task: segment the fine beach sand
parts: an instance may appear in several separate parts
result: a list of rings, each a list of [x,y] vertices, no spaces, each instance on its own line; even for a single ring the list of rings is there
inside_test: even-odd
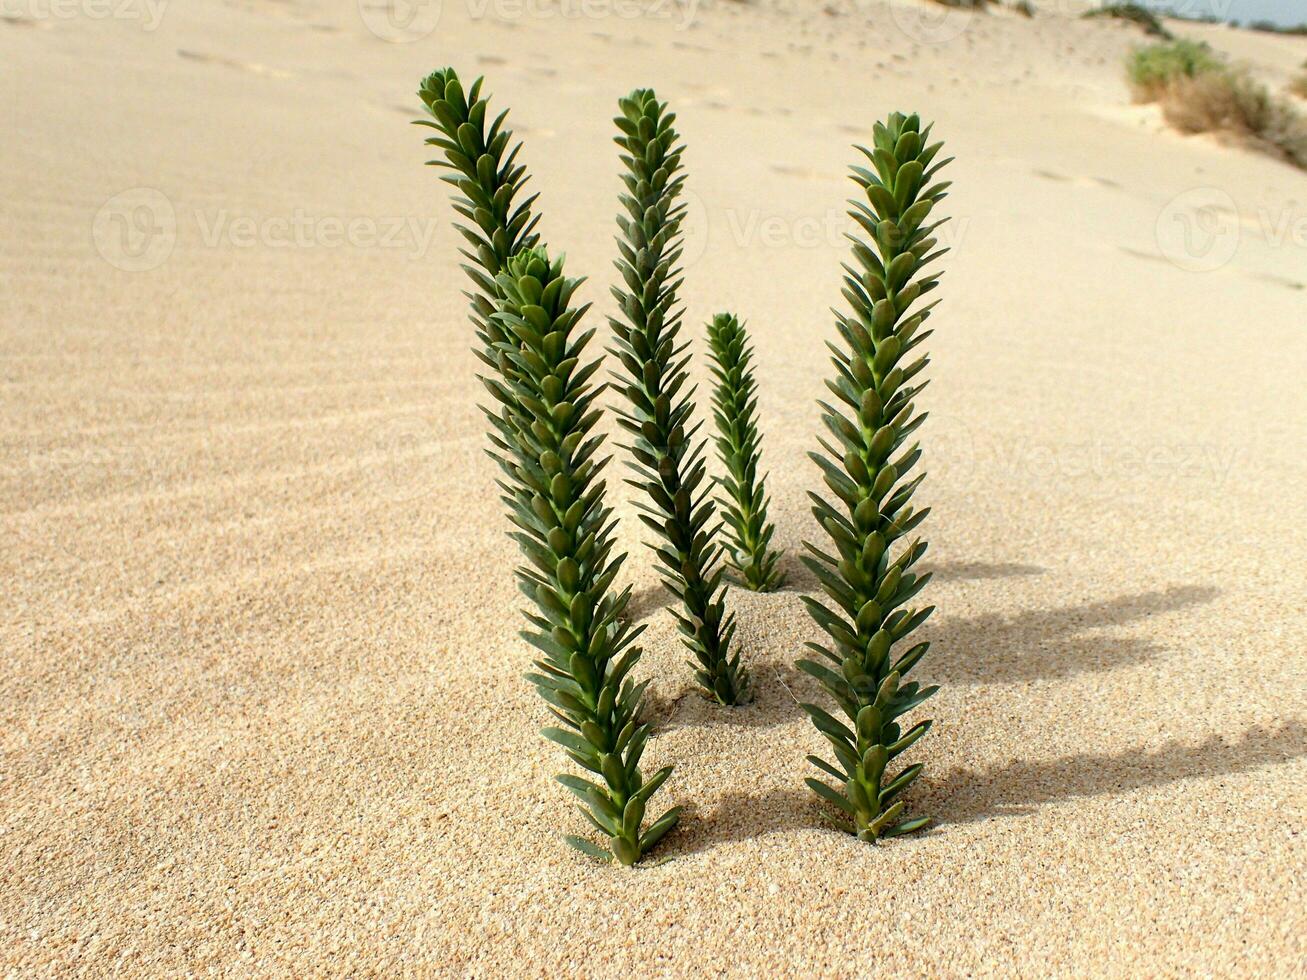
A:
[[[586,17],[539,17],[540,6],[446,2],[435,30],[411,44],[379,41],[354,6],[315,0],[194,0],[168,7],[153,31],[129,17],[6,16],[0,23],[4,180],[0,188],[0,561],[5,585],[0,696],[0,963],[14,975],[413,972],[474,976],[1148,974],[1294,975],[1307,969],[1305,898],[1307,495],[1307,175],[1255,152],[1167,132],[1153,108],[1130,105],[1120,59],[1140,34],[1118,24],[995,13],[920,43],[887,6],[707,3],[634,20],[600,4]],[[448,199],[411,120],[419,77],[450,61],[487,84],[524,141],[548,241],[581,274],[603,339],[619,184],[610,121],[618,94],[650,84],[678,110],[690,182],[685,326],[699,347],[704,319],[726,307],[747,318],[756,344],[769,488],[791,584],[775,594],[730,593],[759,699],[734,712],[698,700],[617,463],[610,479],[658,733],[645,758],[677,769],[655,801],[692,807],[654,865],[630,871],[588,863],[559,839],[584,827],[553,776],[566,762],[537,732],[549,716],[528,683],[511,544],[488,460]],[[814,584],[795,556],[814,530],[806,499],[839,280],[850,146],[890,109],[921,110],[957,157],[926,428],[933,644],[921,677],[940,684],[911,809],[936,817],[931,832],[873,849],[828,828],[802,780],[822,740],[797,707],[816,687],[790,665],[817,632],[799,597]],[[1307,55],[1307,41],[1180,24],[1282,84]]]

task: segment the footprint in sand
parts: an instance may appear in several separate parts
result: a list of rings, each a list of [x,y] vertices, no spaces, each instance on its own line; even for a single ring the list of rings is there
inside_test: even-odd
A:
[[[42,30],[49,29],[51,25],[48,21],[34,19],[11,15],[4,15],[0,20],[13,27],[42,29]]]
[[[1121,189],[1121,184],[1106,178],[1085,176],[1071,176],[1043,169],[1036,169],[1032,172],[1041,178],[1057,182],[1076,184],[1082,186],[1095,186],[1116,189]]]
[[[1252,277],[1259,280],[1281,286],[1294,291],[1300,291],[1307,290],[1307,284],[1287,278],[1272,274],[1259,274]]]
[[[1128,246],[1118,246],[1119,250],[1133,257],[1150,261],[1168,263],[1166,257],[1160,254],[1144,251]]]
[[[768,169],[784,176],[807,180],[824,181],[839,181],[843,179],[842,175],[833,175],[816,171],[801,167],[784,164],[772,163]]]
[[[256,63],[242,61],[183,49],[178,49],[178,55],[185,59],[208,64],[213,64],[244,71],[258,75],[283,79],[294,77],[292,73],[281,69],[273,68]]]

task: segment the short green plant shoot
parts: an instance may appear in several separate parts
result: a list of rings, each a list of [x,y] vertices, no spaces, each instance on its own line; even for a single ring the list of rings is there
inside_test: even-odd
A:
[[[466,94],[454,69],[448,68],[435,71],[420,82],[419,96],[431,117],[415,123],[438,131],[425,142],[440,149],[444,158],[428,162],[447,171],[441,178],[458,190],[452,207],[468,223],[455,225],[470,245],[461,252],[469,262],[462,267],[478,289],[471,296],[471,315],[482,346],[478,353],[493,370],[499,366],[491,349],[508,338],[494,318],[498,300],[495,278],[514,254],[537,243],[535,228],[540,218],[531,211],[536,195],[521,200],[519,196],[528,179],[525,166],[516,162],[522,143],[512,143],[512,132],[504,126],[507,110],[487,124],[488,100],[480,96],[483,80],[479,77]]]
[[[567,841],[587,855],[632,865],[677,823],[680,808],[673,807],[645,828],[646,804],[672,771],[667,766],[646,779],[639,768],[651,727],[638,721],[645,684],[631,677],[641,651],[634,643],[642,629],[629,625],[624,614],[631,590],[617,591],[614,583],[625,555],[614,556],[613,519],[604,497],[602,437],[594,431],[600,415],[595,402],[603,387],[591,381],[601,364],[584,349],[594,333],[579,328],[585,309],[571,305],[579,281],[565,277],[561,260],[551,260],[537,242],[529,200],[514,203],[526,177],[502,114],[487,125],[487,103],[478,80],[466,94],[454,70],[445,68],[424,79],[419,92],[438,134],[427,141],[444,153],[434,164],[452,171],[445,177],[459,190],[454,209],[473,225],[458,228],[471,245],[465,269],[479,290],[471,296],[482,358],[494,373],[483,379],[495,403],[486,413],[491,425],[492,454],[505,474],[500,482],[517,542],[529,564],[517,568],[518,584],[532,604],[524,637],[541,652],[529,677],[562,725],[542,731],[593,779],[566,773],[557,778],[582,801],[581,812],[602,835],[606,847],[573,835]]]
[[[738,705],[749,699],[749,676],[732,644],[735,629],[734,616],[727,614],[713,502],[704,488],[706,473],[702,444],[693,421],[693,393],[687,383],[687,345],[677,341],[683,315],[677,297],[685,204],[678,202],[684,179],[680,164],[683,149],[673,125],[675,118],[650,90],[638,90],[619,101],[620,115],[615,119],[624,167],[618,267],[625,285],[613,288],[622,315],[611,318],[615,354],[625,371],[616,384],[626,394],[627,406],[618,419],[629,435],[635,486],[647,494],[640,518],[659,536],[653,547],[661,563],[664,585],[681,603],[674,612],[698,682],[705,695],[725,705]]]
[[[849,312],[836,314],[841,345],[832,345],[835,377],[827,383],[838,404],[822,403],[822,420],[833,441],[821,440],[824,453],[812,453],[833,499],[814,494],[814,515],[835,549],[830,554],[809,543],[805,562],[819,580],[829,602],[806,598],[810,614],[829,638],[829,644],[808,644],[821,658],[795,664],[819,680],[845,720],[812,703],[803,706],[834,751],[835,764],[814,755],[807,758],[832,782],[810,777],[807,785],[839,810],[838,824],[869,843],[925,827],[930,818],[905,816],[902,794],[923,771],[919,762],[891,774],[890,765],[931,727],[928,719],[904,730],[898,720],[937,691],[906,678],[930,647],[926,641],[899,649],[934,610],[907,606],[931,578],[913,570],[927,548],[923,541],[909,537],[929,512],[910,503],[925,474],[912,475],[921,458],[920,446],[907,443],[926,417],[913,407],[929,359],[916,351],[932,331],[923,328],[935,304],[917,305],[940,279],[929,267],[944,253],[933,234],[942,222],[928,220],[949,185],[934,179],[947,160],[936,161],[943,144],[931,142],[917,115],[894,114],[874,127],[874,147],[860,149],[871,165],[851,168],[865,198],[852,200],[850,214],[866,237],[855,243],[843,284]]]
[[[756,385],[751,368],[752,352],[744,325],[730,312],[716,315],[708,324],[708,339],[713,361],[715,388],[713,398],[718,454],[726,474],[720,483],[727,496],[719,502],[729,532],[726,550],[729,561],[740,581],[753,591],[771,591],[783,584],[784,574],[777,569],[780,553],[769,548],[775,527],[767,519],[768,504],[763,479],[758,473],[761,437],[758,431]]]

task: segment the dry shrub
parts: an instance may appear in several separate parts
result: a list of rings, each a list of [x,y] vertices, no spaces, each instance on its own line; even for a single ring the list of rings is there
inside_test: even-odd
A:
[[[1230,69],[1175,76],[1168,82],[1158,98],[1166,120],[1177,129],[1186,133],[1208,132],[1229,135],[1256,145],[1307,170],[1307,120],[1289,103],[1272,95],[1267,88],[1243,71]]]

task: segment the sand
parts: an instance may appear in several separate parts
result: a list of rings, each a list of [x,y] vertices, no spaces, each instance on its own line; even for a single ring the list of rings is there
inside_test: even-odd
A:
[[[1137,33],[1050,9],[1032,22],[1001,11],[922,44],[900,25],[908,6],[654,6],[638,19],[609,4],[566,19],[529,6],[446,3],[433,31],[407,44],[376,38],[377,9],[304,0],[176,3],[149,27],[144,3],[110,17],[31,4],[0,22],[4,178],[0,222],[0,521],[4,590],[0,684],[0,961],[13,975],[409,972],[448,975],[1291,975],[1307,968],[1303,833],[1307,745],[1303,666],[1307,490],[1307,176],[1265,156],[1165,131],[1153,109],[1130,106],[1118,65]],[[692,808],[654,866],[628,871],[589,864],[559,839],[583,826],[552,776],[564,763],[536,733],[548,715],[527,682],[510,543],[487,459],[448,202],[410,120],[419,75],[448,61],[484,74],[525,141],[549,241],[583,274],[603,328],[618,183],[609,123],[618,94],[651,83],[679,110],[693,195],[685,301],[691,331],[722,307],[747,318],[756,341],[766,466],[792,587],[769,596],[732,592],[759,701],[729,712],[696,699],[627,487],[613,486],[659,730],[648,759],[677,765],[660,798]],[[802,779],[820,738],[794,704],[814,689],[790,664],[816,632],[799,599],[813,585],[794,557],[814,528],[805,503],[840,267],[849,144],[895,107],[924,112],[955,153],[952,239],[936,332],[926,438],[935,646],[920,672],[940,685],[913,807],[939,821],[931,832],[873,849],[827,828]],[[1307,57],[1305,41],[1181,27],[1230,44],[1273,80]]]

